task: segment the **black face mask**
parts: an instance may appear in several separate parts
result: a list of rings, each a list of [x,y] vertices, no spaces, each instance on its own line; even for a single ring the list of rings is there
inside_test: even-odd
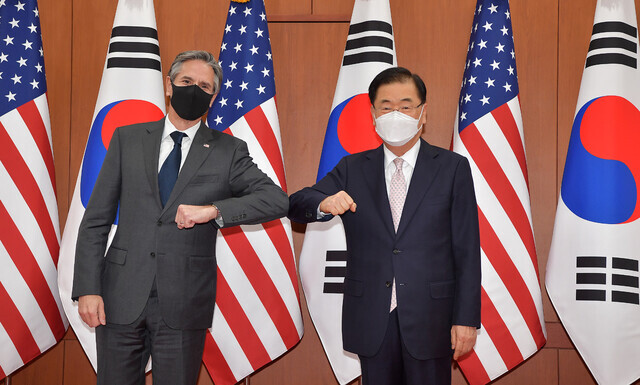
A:
[[[171,105],[178,115],[183,119],[190,121],[196,120],[203,116],[208,110],[213,94],[209,94],[201,89],[199,86],[194,84],[189,86],[177,86],[172,83],[172,96],[170,101]]]

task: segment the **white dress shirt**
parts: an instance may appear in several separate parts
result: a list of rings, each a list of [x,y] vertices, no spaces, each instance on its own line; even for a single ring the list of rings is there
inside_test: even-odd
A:
[[[158,167],[158,174],[162,166],[174,147],[174,142],[170,135],[173,131],[178,131],[176,127],[171,123],[168,117],[166,117],[160,147]],[[184,163],[189,151],[195,135],[200,125],[200,120],[196,124],[181,132],[187,135],[182,139],[181,146],[181,154],[182,156],[180,166],[180,170]]]

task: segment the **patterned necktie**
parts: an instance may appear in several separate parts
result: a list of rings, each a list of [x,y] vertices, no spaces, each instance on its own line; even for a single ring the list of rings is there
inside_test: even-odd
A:
[[[402,169],[404,160],[401,158],[397,158],[393,160],[396,169],[391,179],[389,197],[391,212],[395,230],[397,231],[400,221],[406,197],[406,181]],[[395,277],[394,277],[392,289],[392,295],[390,308],[390,312],[394,310],[397,306]]]
[[[170,135],[174,142],[174,147],[163,164],[158,175],[158,180],[159,190],[162,206],[164,207],[169,197],[177,179],[180,167],[182,157],[181,148],[182,139],[187,135],[179,131],[174,131]]]

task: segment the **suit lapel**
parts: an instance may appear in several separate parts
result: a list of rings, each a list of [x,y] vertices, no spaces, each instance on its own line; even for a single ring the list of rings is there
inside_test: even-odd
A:
[[[402,214],[397,233],[398,237],[402,233],[411,219],[415,214],[418,207],[424,196],[433,182],[439,170],[439,164],[433,159],[438,155],[427,142],[420,139],[421,143],[420,148],[411,180],[403,209]]]
[[[211,153],[213,149],[213,144],[214,138],[210,129],[202,122],[194,138],[185,161],[179,173],[178,178],[164,208],[163,212],[174,203],[177,198],[187,185],[188,183],[198,170],[204,161]]]
[[[369,191],[373,192],[373,202],[380,202],[379,210],[378,211],[382,217],[382,221],[387,229],[391,234],[395,233],[386,185],[384,170],[384,152],[382,146],[379,147],[368,155],[368,161],[365,165],[364,170],[365,178],[364,178],[368,185]]]
[[[160,144],[164,127],[164,118],[158,121],[150,123],[146,128],[147,132],[143,139],[143,153],[147,177],[152,190],[158,204],[161,208],[161,203],[159,195],[158,178],[158,168]]]

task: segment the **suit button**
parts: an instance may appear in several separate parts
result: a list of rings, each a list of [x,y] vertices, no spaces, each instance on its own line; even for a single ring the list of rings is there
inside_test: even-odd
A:
[[[150,255],[151,257],[155,257],[156,256],[155,252],[151,252]]]
[[[162,221],[158,220],[157,222],[157,226],[162,226]]]
[[[387,281],[386,283],[385,281],[385,285],[387,288],[391,287],[392,283],[391,281]]]
[[[397,249],[395,249],[391,252],[393,252],[393,254],[397,254],[401,253],[401,250]]]
[[[311,219],[313,216],[313,214],[312,213],[307,211],[305,214],[305,216],[307,219]]]

